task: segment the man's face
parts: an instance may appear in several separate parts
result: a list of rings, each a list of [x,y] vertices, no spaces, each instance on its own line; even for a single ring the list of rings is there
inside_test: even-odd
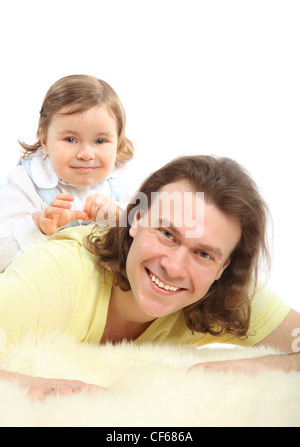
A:
[[[134,222],[130,229],[130,234],[133,240],[127,259],[127,273],[132,292],[139,307],[145,314],[154,318],[170,314],[199,300],[205,295],[214,281],[220,278],[224,270],[230,264],[230,256],[239,241],[241,234],[240,224],[234,219],[226,215],[213,205],[203,202],[202,197],[191,191],[191,187],[186,182],[180,181],[165,186],[160,192],[173,198],[175,193],[181,197],[182,205],[155,207],[153,203],[149,212]],[[196,210],[198,215],[197,221],[192,219]],[[192,200],[185,200],[188,192]]]

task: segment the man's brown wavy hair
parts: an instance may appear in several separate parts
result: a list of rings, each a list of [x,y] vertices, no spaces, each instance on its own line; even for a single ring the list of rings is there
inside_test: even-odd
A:
[[[34,144],[30,145],[20,141],[19,142],[23,149],[23,155],[28,156],[33,155],[41,146],[39,131],[43,130],[44,135],[47,135],[47,131],[54,116],[59,113],[67,115],[82,113],[94,107],[103,105],[107,107],[116,120],[117,126],[118,141],[116,163],[117,167],[121,166],[131,159],[134,153],[134,144],[125,136],[126,115],[122,104],[118,96],[111,86],[106,82],[92,76],[79,74],[64,77],[55,82],[49,89],[46,94],[41,107],[37,133],[37,140]]]
[[[147,196],[149,208],[151,204],[151,192],[159,192],[161,188],[168,184],[182,180],[188,181],[194,192],[204,192],[204,197],[206,202],[215,206],[226,215],[236,218],[241,226],[241,238],[231,255],[231,261],[229,265],[224,271],[220,279],[214,282],[205,296],[195,303],[183,309],[187,326],[193,331],[218,335],[226,332],[241,337],[247,334],[250,321],[251,298],[254,292],[258,277],[258,269],[262,255],[269,260],[266,236],[268,209],[253,180],[243,167],[233,160],[226,158],[218,158],[211,156],[187,156],[175,159],[148,177],[140,187],[140,191]],[[126,227],[118,226],[110,228],[105,232],[104,236],[95,231],[86,239],[88,249],[98,257],[99,264],[114,274],[114,284],[126,291],[130,290],[130,285],[126,273],[126,260],[132,241],[129,231],[130,227],[128,223]],[[134,198],[127,209],[127,216],[137,205]]]

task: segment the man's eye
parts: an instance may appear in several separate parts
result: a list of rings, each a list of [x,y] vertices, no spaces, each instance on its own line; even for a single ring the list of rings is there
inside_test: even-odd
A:
[[[197,252],[200,257],[206,259],[212,259],[211,255],[210,255],[206,252],[201,250]]]
[[[172,233],[170,231],[162,229],[163,230],[160,230],[164,237],[168,239],[172,240],[174,239]]]

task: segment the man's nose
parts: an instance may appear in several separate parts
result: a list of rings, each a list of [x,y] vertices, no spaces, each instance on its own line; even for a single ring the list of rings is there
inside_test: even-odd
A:
[[[172,248],[168,250],[168,252],[163,255],[161,259],[161,266],[171,278],[181,277],[181,278],[185,277],[187,272],[188,252],[186,248],[181,246],[181,247]]]

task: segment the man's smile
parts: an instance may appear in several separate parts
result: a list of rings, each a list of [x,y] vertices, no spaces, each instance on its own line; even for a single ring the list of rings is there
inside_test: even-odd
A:
[[[182,288],[163,282],[161,279],[154,275],[151,271],[147,269],[147,271],[152,282],[159,288],[166,291],[176,292],[179,290],[183,290]]]

